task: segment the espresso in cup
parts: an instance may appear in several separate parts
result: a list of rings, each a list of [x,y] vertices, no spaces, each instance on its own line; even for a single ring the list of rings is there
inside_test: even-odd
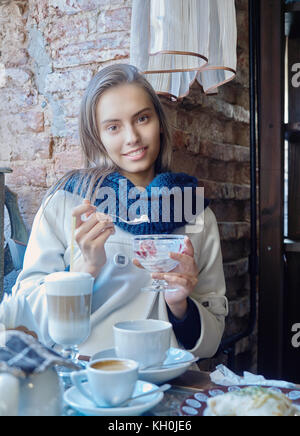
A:
[[[105,358],[90,362],[87,366],[86,370],[72,373],[71,378],[72,382],[83,395],[95,403],[99,407],[115,407],[132,396],[138,377],[138,363],[132,360],[127,359],[109,358]],[[82,383],[87,379],[88,383]]]
[[[132,364],[125,360],[106,360],[104,361],[100,361],[96,362],[91,365],[91,368],[98,370],[107,371],[123,371],[132,368]]]
[[[114,340],[116,355],[120,358],[127,358],[139,362],[140,369],[143,369],[147,367],[159,365],[163,363],[167,356],[167,352],[170,347],[172,326],[169,322],[159,320],[148,319],[144,320],[137,320],[120,322],[114,325]]]

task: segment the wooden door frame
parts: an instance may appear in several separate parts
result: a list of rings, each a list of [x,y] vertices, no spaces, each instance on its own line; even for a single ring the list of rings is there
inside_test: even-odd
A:
[[[283,242],[284,208],[284,68],[285,37],[284,28],[284,1],[260,0],[260,58],[258,70],[260,76],[258,94],[258,112],[259,127],[258,132],[259,154],[259,291],[258,318],[258,372],[269,378],[280,378],[282,370],[283,330],[284,276],[284,246]]]

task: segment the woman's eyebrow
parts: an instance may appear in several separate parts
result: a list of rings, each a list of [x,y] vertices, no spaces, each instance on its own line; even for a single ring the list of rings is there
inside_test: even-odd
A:
[[[145,107],[147,108],[144,108],[133,115],[132,118],[133,118],[137,116],[146,111],[150,111],[154,110],[150,107]],[[107,119],[103,121],[102,120],[101,124],[105,124],[107,123],[121,121],[118,119]]]

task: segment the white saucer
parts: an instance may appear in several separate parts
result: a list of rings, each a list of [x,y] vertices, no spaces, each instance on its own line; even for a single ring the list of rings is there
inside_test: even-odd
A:
[[[64,393],[64,399],[67,404],[81,413],[88,416],[138,416],[149,410],[159,403],[163,398],[164,394],[160,392],[139,399],[133,400],[125,407],[116,407],[110,408],[100,407],[96,407],[94,403],[79,392],[76,387],[72,387]],[[133,396],[139,395],[145,392],[149,392],[158,388],[156,385],[138,380],[134,389]],[[83,385],[89,385],[86,381]]]
[[[150,370],[152,369],[139,370],[139,379],[152,383],[161,384],[178,377],[184,373],[188,369],[191,364],[190,360],[191,361],[195,356],[191,353],[185,350],[171,347],[167,352],[167,356],[160,369]],[[115,349],[111,348],[109,349],[103,350],[97,353],[91,357],[91,361],[96,360],[101,358],[112,357],[116,357]],[[178,362],[178,365],[167,367],[168,364]]]

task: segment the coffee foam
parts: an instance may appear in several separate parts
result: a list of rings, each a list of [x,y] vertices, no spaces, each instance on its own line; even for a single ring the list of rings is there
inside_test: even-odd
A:
[[[72,272],[62,271],[49,274],[45,279],[45,285],[47,294],[50,295],[71,296],[92,294],[94,279],[90,274],[82,272]]]

